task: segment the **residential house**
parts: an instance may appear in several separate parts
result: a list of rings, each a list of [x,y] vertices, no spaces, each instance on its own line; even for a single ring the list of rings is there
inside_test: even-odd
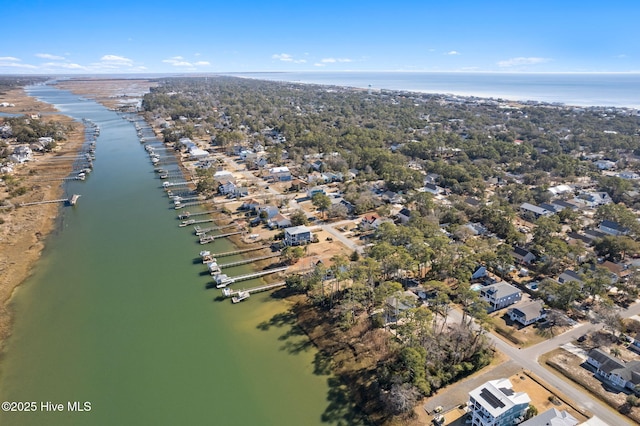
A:
[[[616,167],[616,162],[609,160],[602,159],[594,162],[594,163],[599,170],[610,170]]]
[[[276,206],[270,205],[264,205],[259,207],[258,208],[258,215],[268,220],[273,218],[280,213],[278,208]]]
[[[376,221],[380,219],[380,216],[376,213],[371,213],[369,214],[365,214],[362,218],[359,225],[361,229],[366,230],[371,229]]]
[[[575,211],[579,208],[576,204],[569,201],[561,200],[556,200],[549,203],[554,206],[555,211],[558,212],[566,208]]]
[[[233,196],[237,198],[245,197],[248,196],[249,192],[248,188],[246,187],[236,187],[234,191],[233,192]]]
[[[261,169],[267,166],[268,162],[267,158],[263,156],[259,157],[253,162],[254,166]]]
[[[385,191],[380,197],[381,200],[387,203],[396,204],[398,204],[404,202],[404,198],[399,194],[395,192],[391,191]]]
[[[291,246],[306,244],[312,242],[312,233],[310,228],[301,224],[300,226],[286,228],[285,231],[284,241],[286,245]]]
[[[292,180],[292,176],[288,167],[284,166],[280,167],[274,167],[270,169],[269,170],[269,177],[275,181],[290,181]]]
[[[326,192],[324,187],[316,186],[307,190],[307,197],[310,198],[317,194],[325,194],[326,196]]]
[[[416,307],[420,298],[419,296],[411,291],[405,291],[402,293],[388,297],[385,301],[385,310],[387,314],[387,321],[397,321],[401,313],[408,311],[408,310]]]
[[[553,212],[538,206],[524,202],[520,207],[521,214],[526,215],[533,215],[536,219],[542,216],[549,216],[553,214]]]
[[[635,360],[627,362],[622,361],[598,348],[593,348],[588,354],[587,363],[596,369],[596,377],[608,383],[621,388],[626,388],[631,390],[635,390],[636,385],[640,385],[640,361]]]
[[[511,383],[508,379],[498,379],[489,381],[469,392],[469,399],[468,406],[472,426],[509,426],[518,424],[523,420],[530,404],[531,400],[527,394],[523,392],[515,392]]]
[[[303,180],[299,179],[295,178],[297,179],[292,179],[290,189],[290,191],[299,191],[306,187],[308,183]]]
[[[257,209],[260,205],[261,203],[258,201],[254,199],[248,199],[243,201],[242,206],[241,204],[240,209],[245,210],[253,210]]]
[[[291,227],[291,220],[285,216],[280,213],[276,215],[268,221],[268,226],[273,229],[276,228],[286,228]]]
[[[21,164],[27,161],[31,161],[33,152],[29,147],[25,145],[21,145],[14,148],[13,153],[8,157],[9,161],[16,163],[20,163]]]
[[[603,232],[596,230],[584,230],[583,232],[584,236],[590,240],[590,244],[592,244],[598,239],[606,237],[608,235]]]
[[[570,269],[566,269],[558,278],[557,281],[562,284],[572,281],[576,282],[580,285],[581,289],[584,284],[584,282],[582,278],[579,274],[574,271]]]
[[[620,225],[616,222],[608,220],[604,220],[598,225],[598,230],[607,234],[613,236],[627,235],[629,233],[629,229]]]
[[[623,171],[619,173],[618,172],[617,177],[628,180],[636,180],[640,179],[640,175],[637,173],[630,171]]]
[[[522,292],[514,286],[503,281],[501,281],[485,287],[480,290],[480,295],[484,300],[488,302],[490,306],[489,310],[492,311],[498,310],[515,303],[521,300],[522,296]]]
[[[425,191],[434,195],[439,195],[444,193],[444,189],[441,187],[431,183],[427,183],[424,187]]]
[[[555,408],[552,408],[520,424],[519,426],[575,426],[579,424],[579,421],[565,410],[560,411]]]
[[[608,193],[604,192],[592,192],[588,193],[583,193],[578,196],[578,201],[582,201],[589,207],[594,208],[601,205],[612,203],[612,200]]]
[[[517,246],[513,248],[511,253],[515,260],[522,264],[530,264],[536,260],[536,256],[529,251],[523,248]]]
[[[207,158],[209,156],[209,152],[206,151],[196,146],[192,146],[194,147],[189,148],[188,152],[190,160],[199,160]]]
[[[556,186],[548,188],[548,192],[549,191],[555,196],[556,196],[573,192],[575,190],[570,186],[565,184],[561,184]]]
[[[471,222],[464,225],[463,226],[468,229],[474,234],[472,235],[479,236],[477,235],[485,236],[489,234],[488,230],[485,226],[480,223],[474,222],[476,223],[471,223]]]
[[[522,326],[527,326],[547,317],[547,313],[543,306],[543,303],[539,301],[530,301],[521,305],[511,308],[508,313],[511,320],[515,322],[519,322]]]
[[[618,282],[619,280],[628,278],[632,274],[632,270],[628,268],[628,265],[619,263],[615,263],[610,261],[604,261],[600,266],[607,269],[611,273],[614,278],[613,282]]]
[[[233,194],[237,187],[235,183],[231,180],[221,179],[219,182],[218,192],[223,195],[228,195]]]
[[[398,218],[402,224],[406,224],[409,220],[411,215],[411,211],[407,208],[405,207],[404,209],[403,207],[397,215]]]

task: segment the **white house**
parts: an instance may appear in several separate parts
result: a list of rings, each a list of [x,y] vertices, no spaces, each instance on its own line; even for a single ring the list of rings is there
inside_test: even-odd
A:
[[[294,227],[286,228],[285,231],[284,240],[286,245],[291,246],[300,245],[310,243],[312,239],[312,235],[311,230],[309,227],[302,225]]]
[[[520,424],[519,426],[575,426],[579,424],[579,421],[565,410],[560,411],[555,408],[552,408]]]
[[[508,311],[511,321],[518,322],[524,326],[527,326],[546,317],[547,313],[543,306],[543,303],[539,301],[531,301],[512,308]]]
[[[25,145],[21,145],[14,148],[13,153],[8,157],[9,161],[16,163],[20,163],[21,164],[27,161],[31,161],[33,152],[29,147]]]
[[[503,281],[484,287],[480,291],[480,296],[490,304],[490,311],[494,311],[513,304],[521,300],[522,296],[522,292],[515,287]]]
[[[270,169],[269,170],[269,177],[275,181],[290,181],[292,178],[289,168],[285,166],[281,166],[283,167],[274,167]]]
[[[471,425],[476,426],[501,426],[514,425],[519,423],[523,420],[531,400],[527,394],[523,392],[515,392],[511,383],[507,378],[489,381],[469,392],[469,399],[468,406],[471,419]]]
[[[596,377],[604,381],[619,387],[634,390],[636,385],[640,385],[640,361],[633,361],[625,362],[614,357],[598,348],[594,348],[588,354],[587,363],[596,369]]]

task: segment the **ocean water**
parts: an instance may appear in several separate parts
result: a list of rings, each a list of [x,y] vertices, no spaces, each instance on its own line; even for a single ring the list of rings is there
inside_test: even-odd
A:
[[[428,93],[503,99],[518,101],[532,101],[580,106],[609,106],[633,108],[640,108],[640,73],[636,74],[609,73],[605,74],[586,73],[580,74],[468,73],[386,72],[287,72],[275,73],[266,72],[262,73],[239,73],[227,75],[267,80],[342,86],[376,90],[381,89],[410,91]]]

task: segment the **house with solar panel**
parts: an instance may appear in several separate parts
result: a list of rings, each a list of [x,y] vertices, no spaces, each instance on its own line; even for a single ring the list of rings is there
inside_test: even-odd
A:
[[[531,400],[525,392],[515,392],[508,378],[489,381],[469,392],[469,399],[468,406],[471,419],[471,425],[476,426],[508,426],[515,425],[522,422],[530,404]]]

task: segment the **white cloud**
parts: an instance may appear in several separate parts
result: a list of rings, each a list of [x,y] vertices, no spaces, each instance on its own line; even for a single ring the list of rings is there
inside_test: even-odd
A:
[[[461,54],[457,51],[453,50],[446,53],[448,55],[459,55]]]
[[[54,68],[52,69],[58,68],[74,70],[88,70],[88,68],[84,66],[74,63],[70,63],[50,62],[42,65],[42,67],[47,68]]]
[[[327,65],[324,63],[315,63],[314,66],[319,67],[324,67]]]
[[[324,58],[320,61],[323,63],[345,63],[352,62],[352,60],[348,58]]]
[[[114,55],[105,55],[100,58],[100,59],[103,63],[116,64],[121,65],[132,66],[134,61],[130,59],[125,57]]]
[[[181,56],[177,56],[162,60],[162,62],[167,63],[173,66],[177,67],[190,68],[192,69],[199,66],[208,66],[211,64],[207,61],[202,61],[190,62],[186,60]]]
[[[22,60],[21,59],[13,57],[0,57],[0,61],[18,62]]]
[[[65,58],[61,56],[54,55],[46,53],[39,53],[35,54],[35,56],[40,58],[52,60],[64,60]]]
[[[276,54],[272,55],[272,59],[274,59],[279,60],[284,62],[301,63],[306,63],[306,59],[294,59],[291,55],[284,53],[280,54]]]
[[[507,60],[500,61],[496,64],[501,67],[510,67],[528,65],[534,65],[549,62],[550,60],[549,58],[533,57],[517,57],[515,58],[511,58]]]

